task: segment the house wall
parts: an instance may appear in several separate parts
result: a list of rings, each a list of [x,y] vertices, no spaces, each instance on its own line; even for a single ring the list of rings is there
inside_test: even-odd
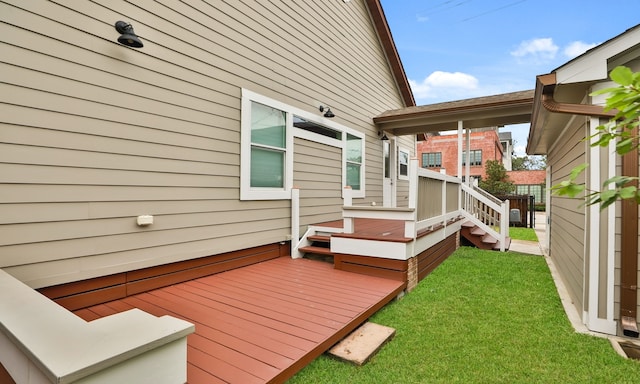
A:
[[[337,123],[366,134],[366,197],[362,202],[382,201],[382,168],[381,145],[371,118],[383,111],[404,106],[363,1],[339,2],[238,1],[234,2],[132,2],[118,1],[72,2],[20,1],[0,2],[0,140],[0,267],[36,288],[283,241],[290,235],[290,200],[240,201],[240,91],[244,88],[314,114],[319,104],[330,105]],[[332,192],[312,202],[311,191],[302,191],[305,221],[339,217],[337,193]],[[311,189],[319,184],[305,179],[314,169],[305,160],[325,161],[336,153],[317,154],[317,149],[297,141],[298,175],[293,177]],[[118,45],[114,24],[117,20],[130,21],[146,46],[137,50]],[[154,225],[142,228],[135,225],[137,215],[154,214]]]
[[[582,198],[569,198],[565,196],[551,195],[551,202],[547,213],[550,217],[550,224],[548,233],[550,244],[550,254],[559,272],[576,307],[580,313],[585,309],[585,299],[583,295],[584,280],[586,272],[585,267],[585,246],[586,214]],[[568,179],[572,169],[577,166],[586,162],[586,144],[583,140],[586,136],[586,120],[582,118],[573,118],[549,152],[547,160],[551,167],[551,185],[556,185],[563,181]],[[584,173],[575,181],[579,183],[584,182]]]
[[[300,188],[300,219],[301,231],[311,224],[334,220],[341,218],[342,192],[341,172],[342,166],[342,150],[338,148],[302,139],[296,137],[294,160],[294,185]]]

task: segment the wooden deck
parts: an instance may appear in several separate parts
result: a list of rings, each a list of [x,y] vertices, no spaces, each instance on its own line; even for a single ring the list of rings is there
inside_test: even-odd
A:
[[[157,316],[170,315],[195,323],[196,332],[188,337],[188,380],[189,384],[230,383],[279,383],[283,382],[348,334],[401,292],[406,284],[402,282],[336,270],[331,264],[305,259],[292,259],[288,257],[280,257],[275,259],[143,293],[106,303],[75,311],[77,315],[88,321],[136,307]]]

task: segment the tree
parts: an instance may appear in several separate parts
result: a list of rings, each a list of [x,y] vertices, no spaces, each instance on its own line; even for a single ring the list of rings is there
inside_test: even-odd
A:
[[[505,195],[511,193],[515,190],[515,185],[508,179],[507,172],[503,164],[497,160],[490,160],[486,162],[485,169],[487,177],[479,182],[479,187],[488,192],[494,195]]]
[[[638,131],[640,112],[640,72],[634,73],[628,67],[620,66],[613,69],[610,73],[610,79],[619,85],[609,88],[594,92],[590,95],[609,94],[605,104],[605,111],[616,110],[616,115],[607,123],[597,127],[597,133],[588,139],[598,138],[592,145],[606,147],[612,140],[616,141],[615,148],[618,155],[625,155],[638,147]],[[588,167],[586,163],[572,169],[570,178],[551,188],[555,194],[574,197],[586,191],[585,200],[587,205],[600,204],[600,208],[604,209],[619,199],[635,199],[636,203],[640,205],[640,193],[637,186],[638,178],[622,175],[613,177],[605,181],[601,191],[586,190],[585,185],[576,183],[577,177]]]
[[[546,156],[529,156],[525,155],[520,157],[515,155],[512,159],[512,171],[533,170],[544,170],[546,167]]]

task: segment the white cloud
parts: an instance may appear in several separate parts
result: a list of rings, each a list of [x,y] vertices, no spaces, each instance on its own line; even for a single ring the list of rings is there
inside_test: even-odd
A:
[[[430,20],[429,17],[418,14],[416,16],[417,21],[423,23],[421,22],[426,22]]]
[[[546,61],[554,59],[559,47],[554,43],[552,38],[538,38],[521,42],[519,46],[515,50],[510,52],[513,57],[530,60],[531,59],[537,61]]]
[[[459,72],[453,72],[435,71],[422,81],[418,83],[414,80],[409,80],[413,93],[417,99],[441,98],[445,95],[455,96],[460,95],[464,98],[469,97],[468,92],[478,89],[478,80],[474,76]]]
[[[575,41],[566,46],[563,51],[564,55],[569,58],[573,58],[578,56],[582,54],[588,50],[598,45],[598,43],[587,43],[580,41]]]

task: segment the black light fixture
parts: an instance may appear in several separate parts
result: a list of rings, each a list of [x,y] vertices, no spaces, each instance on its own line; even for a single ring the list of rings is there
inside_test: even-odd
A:
[[[330,109],[330,107],[325,107],[321,105],[319,108],[320,113],[321,112],[324,112],[326,108],[326,111],[323,116],[327,118],[331,118],[335,117],[335,115]]]
[[[122,35],[118,38],[118,42],[124,45],[135,48],[139,48],[143,47],[143,44],[139,38],[134,32],[132,25],[126,22],[122,21],[117,21],[115,24],[115,29]]]
[[[385,141],[389,140],[385,132],[384,134],[384,131],[378,131],[378,135],[380,138],[380,140]]]

